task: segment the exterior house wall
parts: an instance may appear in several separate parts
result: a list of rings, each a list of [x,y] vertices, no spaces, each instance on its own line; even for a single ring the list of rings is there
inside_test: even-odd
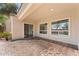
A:
[[[78,28],[77,37],[78,35],[78,41],[77,39],[78,45],[78,50],[79,48],[79,25],[75,26]],[[78,15],[77,20],[77,24],[79,24],[79,4],[78,6]]]
[[[30,21],[26,19],[23,21],[17,20],[19,19],[15,16],[11,16],[9,22],[8,23],[11,21],[10,25],[11,25],[10,29],[8,28],[10,27],[7,27],[9,30],[11,29],[12,37],[12,39],[19,39],[24,38],[24,24],[32,24],[33,26],[33,35],[34,37],[36,32],[35,31],[35,25],[36,25],[33,20],[30,20]],[[8,25],[9,25],[10,24],[8,24]],[[8,30],[7,29],[7,31],[8,31]],[[10,32],[11,31],[9,31],[9,32]]]
[[[78,16],[77,12],[78,14],[77,10],[78,11],[76,8],[75,10],[71,10],[63,12],[58,14],[54,14],[54,18],[52,19],[49,18],[44,20],[36,21],[36,28],[35,26],[36,32],[36,36],[44,38],[53,40],[58,41],[59,41],[72,44],[77,45],[78,45],[78,35],[77,37],[78,29],[77,30],[78,26],[77,28],[78,24],[77,22],[78,22],[77,16]],[[67,36],[62,35],[61,37],[59,34],[59,36],[51,34],[51,22],[52,22],[65,19],[66,18],[70,19],[69,20],[69,35]],[[48,23],[47,28],[47,34],[40,34],[39,32],[39,28],[40,24],[42,24],[43,23]]]
[[[12,39],[18,39],[21,38],[19,39],[24,38],[24,23],[20,22],[16,16],[11,16],[11,27]]]

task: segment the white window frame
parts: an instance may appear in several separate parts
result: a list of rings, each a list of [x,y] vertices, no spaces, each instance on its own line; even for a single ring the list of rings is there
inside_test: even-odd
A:
[[[59,20],[53,20],[51,23],[51,35],[56,36],[66,37],[70,37],[70,35],[71,29],[70,31],[71,24],[70,17],[66,17],[68,18],[57,19]],[[62,35],[64,34],[60,35],[62,34],[58,34],[56,35],[57,34],[52,34],[52,22],[56,22],[61,21],[66,19],[68,19],[68,35]]]
[[[40,34],[47,34],[47,31],[48,29],[42,30],[39,28],[39,32]],[[46,31],[46,33],[40,33],[40,31]],[[39,25],[43,25],[48,23],[44,23]],[[39,26],[39,27],[41,27]]]

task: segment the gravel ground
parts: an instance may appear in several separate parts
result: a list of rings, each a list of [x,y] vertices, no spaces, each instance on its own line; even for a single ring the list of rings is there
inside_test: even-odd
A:
[[[32,40],[34,39],[30,40],[19,40],[11,42],[12,41],[6,41],[0,40],[0,56],[79,56],[79,51],[71,48],[66,47],[52,43],[42,40],[37,40],[39,39],[35,40],[37,39]]]

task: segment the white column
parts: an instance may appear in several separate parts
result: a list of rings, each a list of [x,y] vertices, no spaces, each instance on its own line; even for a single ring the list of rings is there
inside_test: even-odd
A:
[[[77,27],[78,31],[77,35],[78,37],[78,51],[79,49],[79,4],[78,7],[78,14],[77,25],[78,29]]]
[[[20,23],[20,19],[19,21],[18,19],[16,16],[12,16],[10,17],[11,21],[11,27],[12,39],[19,39],[24,38],[24,25],[21,21]]]

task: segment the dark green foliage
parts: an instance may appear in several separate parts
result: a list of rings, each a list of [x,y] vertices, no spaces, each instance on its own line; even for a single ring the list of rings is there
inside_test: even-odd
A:
[[[18,8],[16,4],[14,3],[0,3],[0,14],[4,14],[8,15],[13,14],[17,14],[17,8]]]

